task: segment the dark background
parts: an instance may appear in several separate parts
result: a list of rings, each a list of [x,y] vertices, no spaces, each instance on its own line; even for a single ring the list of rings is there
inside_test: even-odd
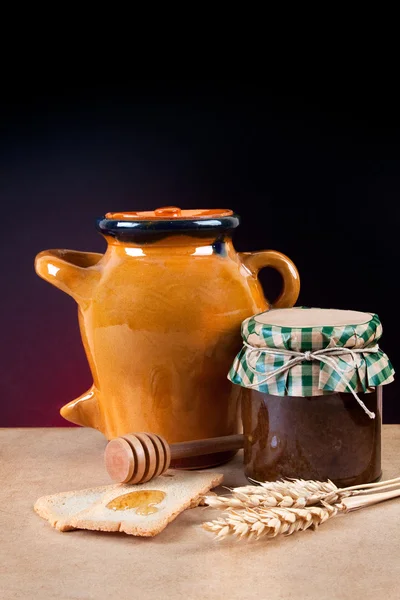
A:
[[[74,301],[37,277],[33,269],[34,255],[42,249],[57,248],[104,251],[105,243],[94,227],[94,219],[108,211],[153,209],[168,204],[188,208],[231,207],[243,217],[234,239],[238,251],[274,248],[288,254],[300,270],[302,288],[298,304],[378,312],[385,330],[381,344],[396,368],[400,363],[398,298],[399,258],[400,136],[399,97],[388,90],[321,89],[279,94],[253,81],[139,80],[126,88],[103,85],[92,89],[44,84],[19,89],[5,85],[0,104],[0,172],[2,281],[1,292],[1,331],[0,426],[69,425],[57,414],[60,407],[90,387],[91,379],[80,340]],[[384,421],[400,422],[399,384],[395,382],[384,389]],[[279,290],[279,277],[264,270],[261,278],[271,299]]]

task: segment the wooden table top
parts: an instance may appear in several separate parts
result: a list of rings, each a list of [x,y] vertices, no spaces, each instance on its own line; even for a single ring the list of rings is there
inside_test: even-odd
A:
[[[217,543],[199,526],[203,521],[212,519],[217,510],[198,508],[185,511],[156,538],[137,538],[123,534],[80,531],[60,533],[33,512],[33,503],[42,495],[111,483],[103,467],[102,455],[106,442],[102,435],[90,429],[33,428],[29,429],[0,429],[0,600],[23,599],[80,599],[150,600],[163,598],[191,600],[282,599],[317,600],[400,599],[400,500],[395,499],[327,522],[316,532],[309,531],[273,541],[239,542],[230,539]],[[400,476],[400,425],[384,426],[383,465],[385,479]],[[216,470],[224,473],[226,486],[245,484],[240,453],[231,463]]]

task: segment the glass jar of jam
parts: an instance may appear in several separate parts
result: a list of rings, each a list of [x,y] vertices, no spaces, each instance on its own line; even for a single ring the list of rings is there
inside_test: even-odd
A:
[[[330,480],[341,487],[376,481],[381,475],[381,441],[382,385],[392,382],[394,371],[387,356],[379,348],[377,342],[383,331],[377,315],[352,311],[294,308],[272,310],[243,321],[242,330],[244,347],[235,360],[229,375],[230,380],[242,386],[240,391],[244,439],[244,463],[246,476],[257,481],[271,481],[283,478]]]
[[[333,393],[328,395],[300,397],[270,395],[249,389],[243,388],[241,392],[242,417],[244,432],[244,464],[246,476],[259,481],[272,481],[283,478],[298,478],[322,481],[329,479],[340,487],[344,487],[374,481],[381,477],[381,412],[382,390],[379,386],[373,393],[359,395],[368,408],[376,415],[372,420],[360,407],[351,393]]]

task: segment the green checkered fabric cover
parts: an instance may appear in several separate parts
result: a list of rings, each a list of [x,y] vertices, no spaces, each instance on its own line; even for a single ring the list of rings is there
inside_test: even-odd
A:
[[[246,319],[242,324],[242,339],[253,348],[244,346],[237,356],[228,375],[228,379],[234,383],[265,393],[281,396],[311,396],[327,394],[334,392],[349,392],[348,385],[356,392],[372,392],[376,386],[391,383],[394,378],[394,370],[386,354],[378,348],[377,343],[382,334],[382,326],[377,314],[367,313],[373,317],[364,324],[333,326],[294,327],[279,326],[259,322],[253,317]],[[257,350],[265,348],[299,352],[315,351],[335,347],[341,347],[359,350],[376,347],[377,352],[346,354],[340,356],[328,355],[335,364],[335,368],[318,360],[304,360],[265,382],[265,378],[291,359],[290,353],[283,355],[269,355]]]

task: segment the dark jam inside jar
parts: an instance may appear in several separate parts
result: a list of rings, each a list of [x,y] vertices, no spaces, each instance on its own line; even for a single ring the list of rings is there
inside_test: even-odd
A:
[[[244,445],[244,460],[246,476],[259,481],[271,481],[283,478],[297,478],[322,480],[331,479],[337,486],[342,487],[375,481],[381,476],[381,404],[382,392],[380,387],[373,392],[366,394],[358,394],[369,410],[374,412],[376,416],[373,420],[367,415],[351,393],[334,393],[329,395],[308,397],[276,396],[266,394],[242,387],[242,416],[245,440]]]

